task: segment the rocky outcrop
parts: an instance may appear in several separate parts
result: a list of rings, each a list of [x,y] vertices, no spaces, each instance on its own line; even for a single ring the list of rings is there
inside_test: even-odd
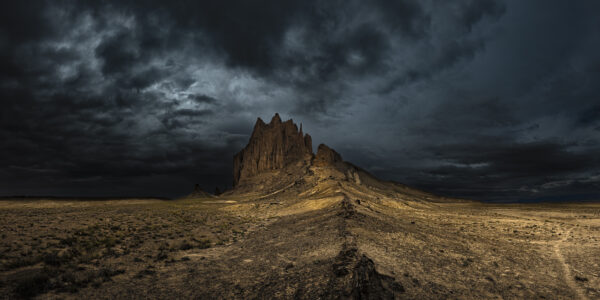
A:
[[[278,114],[275,114],[269,124],[265,124],[259,117],[256,122],[253,132],[247,146],[234,156],[233,169],[233,187],[237,186],[240,182],[261,172],[269,170],[280,169],[302,160],[309,160],[313,157],[312,146],[312,141],[310,135],[304,135],[300,126],[300,129],[290,120],[283,122]]]
[[[202,190],[199,184],[195,184],[193,192],[187,197],[196,198],[203,198],[212,197],[214,196]]]
[[[404,287],[392,277],[381,273],[376,270],[374,262],[364,254],[360,254],[357,248],[344,244],[343,248],[335,258],[333,266],[333,275],[328,285],[328,289],[323,298],[349,299],[398,299],[405,291]]]
[[[314,160],[314,166],[334,166],[339,164],[343,162],[341,155],[334,150],[330,148],[324,144],[320,144],[318,147],[317,153]]]

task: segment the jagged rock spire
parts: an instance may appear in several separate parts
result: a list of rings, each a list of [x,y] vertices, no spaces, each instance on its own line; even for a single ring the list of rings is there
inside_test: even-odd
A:
[[[307,157],[312,157],[312,140],[309,134],[304,135],[299,131],[297,125],[292,120],[282,121],[278,113],[276,113],[271,120],[269,124],[265,124],[262,119],[258,118],[249,142],[247,146],[234,156],[234,168],[233,172],[234,180],[233,185],[236,186],[239,182],[245,178],[250,177],[266,170],[270,170],[279,169],[303,159]]]
[[[272,117],[270,124],[278,124],[282,122],[280,117],[278,113],[274,113],[276,114]]]

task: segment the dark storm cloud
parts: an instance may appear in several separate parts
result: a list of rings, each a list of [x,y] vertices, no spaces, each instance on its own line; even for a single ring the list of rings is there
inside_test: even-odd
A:
[[[505,6],[501,3],[491,0],[485,0],[481,1],[472,1],[462,2],[463,8],[461,11],[461,17],[464,27],[471,31],[474,25],[475,25],[485,17],[488,16],[494,16],[498,17],[505,13]]]
[[[477,143],[456,145],[446,145],[432,149],[432,153],[446,164],[429,171],[432,176],[439,175],[445,177],[466,172],[472,174],[475,179],[483,181],[478,184],[490,185],[510,190],[511,192],[513,181],[519,181],[522,186],[542,185],[548,182],[548,177],[555,177],[559,178],[567,175],[584,174],[597,171],[600,167],[600,160],[592,153],[569,150],[569,145],[564,145],[547,142],[537,142],[524,144],[481,144]]]
[[[452,5],[447,5],[446,9],[453,13],[449,13],[452,20],[451,24],[442,24],[452,26],[456,31],[455,35],[433,40],[429,46],[433,49],[437,49],[436,53],[425,60],[400,72],[379,92],[386,94],[397,88],[410,83],[427,80],[443,71],[460,63],[471,59],[480,51],[484,50],[485,46],[485,37],[474,35],[468,35],[473,31],[473,27],[486,18],[496,19],[502,16],[505,12],[505,8],[504,4],[497,1],[489,0],[484,1],[465,1]]]
[[[362,47],[368,54],[384,44],[381,34],[374,28],[366,24],[352,24],[350,19],[360,13],[360,9],[371,10],[386,16],[387,24],[374,24],[396,29],[402,34],[413,36],[423,34],[424,28],[422,19],[426,18],[416,1],[405,0],[401,1],[385,1],[381,0],[368,5],[357,1],[331,1],[326,3],[319,1],[262,1],[258,2],[238,1],[228,1],[207,3],[193,2],[182,5],[159,2],[152,4],[144,3],[142,7],[132,8],[145,13],[161,8],[166,16],[174,21],[177,29],[201,31],[209,40],[212,45],[225,54],[229,65],[249,68],[257,72],[270,73],[282,67],[281,63],[300,53],[286,53],[280,51],[282,47],[289,29],[296,26],[304,27],[311,39],[319,39],[316,50],[324,52],[314,59],[323,59],[322,63],[337,64],[333,61],[340,58],[339,52],[354,47]],[[330,39],[337,30],[346,31],[343,38],[335,40]],[[132,5],[139,5],[138,1]]]
[[[195,94],[193,95],[188,95],[188,98],[193,100],[199,103],[207,103],[214,104],[218,102],[218,100],[209,96],[200,94]]]
[[[212,2],[148,1],[39,1],[4,4],[0,14],[0,137],[5,142],[0,148],[0,194],[63,194],[106,195],[110,194],[175,196],[185,194],[197,181],[208,191],[231,184],[231,156],[245,145],[257,116],[268,120],[275,111],[302,123],[317,144],[324,141],[339,150],[345,158],[385,178],[400,181],[443,194],[495,200],[542,198],[551,195],[598,195],[600,132],[598,97],[600,76],[600,40],[596,33],[598,4],[586,1],[568,2],[475,1],[447,2],[409,1],[239,1]]]

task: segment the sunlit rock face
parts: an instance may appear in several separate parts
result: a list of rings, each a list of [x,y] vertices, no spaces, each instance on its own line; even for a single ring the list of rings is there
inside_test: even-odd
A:
[[[239,182],[245,179],[267,170],[271,170],[280,169],[303,160],[309,160],[313,157],[312,146],[312,140],[309,134],[304,135],[300,127],[300,131],[295,123],[291,119],[283,122],[278,114],[275,114],[269,124],[265,124],[259,117],[256,123],[251,137],[247,146],[234,156],[234,164],[233,173],[234,179],[233,186],[237,186]]]

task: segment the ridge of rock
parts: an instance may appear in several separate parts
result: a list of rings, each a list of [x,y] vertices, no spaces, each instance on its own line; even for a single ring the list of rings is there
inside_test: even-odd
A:
[[[312,149],[312,140],[310,136],[299,131],[297,126],[292,120],[282,121],[278,113],[276,113],[268,124],[258,117],[249,141],[245,148],[235,155],[233,161],[233,187],[237,186],[241,181],[264,171],[271,170],[280,169],[299,161],[312,158],[313,154]]]

